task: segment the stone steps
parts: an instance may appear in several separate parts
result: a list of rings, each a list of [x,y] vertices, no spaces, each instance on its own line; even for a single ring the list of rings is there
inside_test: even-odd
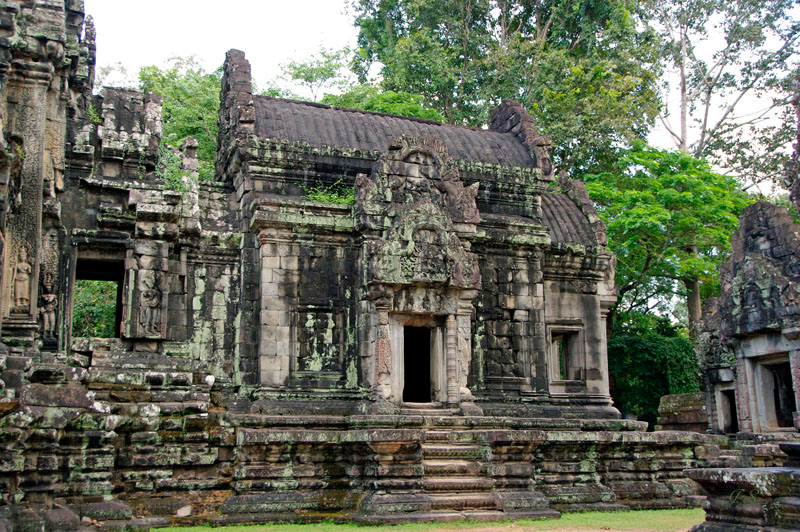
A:
[[[480,477],[455,476],[447,477],[443,477],[427,478],[423,480],[423,487],[426,492],[453,492],[457,493],[464,492],[475,492],[492,490],[493,482],[490,478]]]
[[[435,459],[439,457],[450,458],[463,458],[469,460],[478,459],[482,457],[482,451],[481,446],[469,444],[435,443],[422,443],[423,456],[425,460],[431,459]]]
[[[439,460],[435,458],[430,460],[424,460],[423,463],[425,477],[430,477],[454,475],[472,476],[481,474],[485,472],[485,468],[481,466],[478,462],[465,460],[449,459]]]
[[[455,436],[452,431],[435,430],[426,432],[426,442],[422,444],[424,476],[422,488],[431,501],[430,510],[437,520],[446,519],[451,512],[457,512],[454,518],[463,519],[507,519],[508,515],[501,512],[496,496],[492,492],[493,480],[486,476],[487,468],[482,462],[482,447],[471,442],[455,443],[450,442]]]
[[[448,510],[453,511],[476,510],[497,510],[497,500],[491,493],[485,492],[480,492],[476,493],[440,494],[430,494],[432,511],[444,511]]]

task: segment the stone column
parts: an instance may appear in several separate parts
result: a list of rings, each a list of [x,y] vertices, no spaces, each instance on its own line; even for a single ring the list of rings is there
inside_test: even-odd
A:
[[[375,371],[373,388],[376,394],[376,399],[390,401],[392,393],[392,379],[393,357],[391,345],[391,330],[389,316],[389,301],[386,299],[380,299],[376,301],[377,325],[377,338],[375,344],[374,363]],[[402,390],[398,390],[398,394],[402,394]]]
[[[14,60],[8,76],[6,130],[8,136],[19,138],[24,157],[20,174],[13,177],[14,182],[9,184],[9,196],[10,210],[7,222],[2,298],[2,310],[5,331],[16,337],[32,340],[38,325],[37,315],[40,259],[39,255],[42,220],[42,201],[46,126],[47,90],[53,75],[53,66],[48,62]]]
[[[447,403],[451,405],[458,404],[459,400],[458,351],[458,333],[456,316],[452,314],[447,316],[445,330],[446,382],[447,380]]]
[[[792,377],[792,382],[794,393],[796,410],[793,413],[793,423],[796,429],[800,430],[800,350],[794,350],[789,353],[790,369]]]

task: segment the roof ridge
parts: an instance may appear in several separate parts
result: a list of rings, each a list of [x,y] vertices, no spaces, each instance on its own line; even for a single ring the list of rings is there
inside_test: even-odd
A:
[[[483,132],[492,132],[499,133],[488,128],[484,129],[472,126],[468,126],[452,124],[416,117],[410,117],[375,111],[371,111],[341,107],[336,107],[322,103],[261,95],[253,95],[254,98],[258,98],[318,108],[344,112],[394,118],[432,125],[462,129]]]

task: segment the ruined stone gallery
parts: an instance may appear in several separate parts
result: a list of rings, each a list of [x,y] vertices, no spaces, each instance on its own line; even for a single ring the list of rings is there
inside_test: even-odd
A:
[[[702,488],[683,474],[684,468],[739,464],[771,464],[777,456],[755,445],[749,455],[720,449],[728,437],[684,432],[646,433],[644,423],[621,419],[609,396],[605,315],[615,300],[614,259],[606,249],[605,230],[580,182],[555,179],[547,144],[521,105],[506,101],[493,113],[489,129],[483,130],[253,95],[249,64],[243,52],[231,50],[225,59],[215,180],[197,182],[197,144],[187,140],[178,153],[185,178],[178,184],[164,180],[161,161],[172,149],[162,145],[160,96],[106,87],[94,93],[94,29],[79,0],[22,0],[0,2],[0,240],[1,252],[0,525],[17,530],[72,530],[94,521],[140,528],[183,521],[225,523],[340,516],[368,521],[553,516],[569,510],[697,506]],[[118,290],[113,338],[78,337],[72,327],[76,285],[82,281],[110,281]],[[308,186],[354,186],[355,204],[321,203],[305,197]]]

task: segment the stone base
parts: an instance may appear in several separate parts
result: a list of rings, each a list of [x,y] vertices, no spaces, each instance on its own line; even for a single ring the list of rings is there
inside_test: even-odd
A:
[[[800,469],[788,468],[729,468],[727,469],[698,469],[687,471],[688,476],[700,483],[708,493],[708,499],[704,506],[706,513],[706,522],[693,528],[693,532],[771,531],[800,530]]]
[[[698,486],[684,477],[683,469],[718,464],[719,448],[728,438],[684,432],[645,433],[640,423],[616,419],[582,419],[453,415],[450,409],[398,413],[394,404],[375,404],[376,413],[353,415],[304,415],[302,405],[276,416],[272,398],[247,399],[231,395],[230,403],[212,405],[209,391],[198,386],[173,386],[168,390],[103,384],[89,388],[66,382],[62,384],[29,384],[22,388],[19,408],[3,417],[0,486],[19,502],[9,522],[32,519],[44,527],[43,512],[55,509],[70,509],[80,520],[126,523],[144,528],[164,524],[221,524],[338,519],[388,523],[422,520],[554,518],[562,511],[619,510],[631,507],[683,507],[697,505]],[[54,460],[40,452],[36,464],[24,459],[30,441],[53,450]],[[57,513],[50,517],[62,523],[74,522]],[[24,511],[37,502],[43,511]],[[34,486],[28,493],[17,486]]]

